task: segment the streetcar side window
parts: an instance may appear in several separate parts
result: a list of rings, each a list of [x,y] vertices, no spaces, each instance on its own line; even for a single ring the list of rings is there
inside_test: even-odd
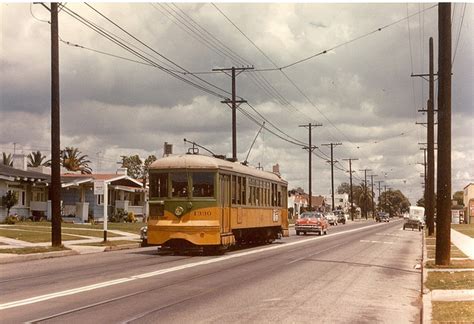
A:
[[[241,199],[243,205],[246,205],[246,195],[247,191],[246,186],[246,179],[247,178],[243,177],[240,179],[242,180],[241,187],[241,193],[242,191]]]
[[[174,173],[171,173],[171,184],[172,188],[171,189],[172,197],[188,197],[188,181],[187,174],[184,172],[179,172]]]
[[[214,197],[214,184],[215,174],[210,172],[195,172],[192,174],[193,188],[193,197]]]
[[[149,182],[150,188],[150,197],[155,197],[164,198],[168,196],[168,173],[161,173],[155,174],[151,173]]]

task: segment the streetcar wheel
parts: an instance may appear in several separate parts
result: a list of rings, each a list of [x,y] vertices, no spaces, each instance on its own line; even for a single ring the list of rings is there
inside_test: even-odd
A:
[[[298,235],[300,235],[300,231],[296,231],[296,235],[300,236]]]

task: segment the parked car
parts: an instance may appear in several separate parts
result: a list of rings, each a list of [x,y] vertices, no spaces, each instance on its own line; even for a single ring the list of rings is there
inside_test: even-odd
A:
[[[378,212],[375,219],[377,223],[378,222],[389,222],[390,218],[389,219],[389,214],[385,212]]]
[[[338,211],[334,211],[335,216],[336,214],[337,219],[337,223],[344,224],[346,223],[346,217],[343,211],[341,210],[336,210]]]
[[[322,213],[316,212],[303,212],[300,216],[296,221],[295,225],[296,235],[300,235],[300,233],[306,234],[308,232],[312,232],[319,233],[319,235],[327,234],[328,230],[329,224],[327,220]]]
[[[337,216],[332,212],[328,212],[324,215],[330,225],[338,225],[338,223]]]

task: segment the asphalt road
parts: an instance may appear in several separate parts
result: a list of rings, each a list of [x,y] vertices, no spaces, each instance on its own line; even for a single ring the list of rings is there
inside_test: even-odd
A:
[[[414,269],[421,256],[421,233],[417,231],[403,231],[401,221],[379,224],[371,221],[331,227],[329,235],[323,236],[314,235],[296,236],[293,231],[291,236],[273,244],[229,252],[222,256],[157,255],[155,247],[6,264],[0,268],[0,317],[2,323],[37,322],[60,323],[186,323],[267,323],[271,322],[298,323],[404,323],[419,322],[420,271]]]

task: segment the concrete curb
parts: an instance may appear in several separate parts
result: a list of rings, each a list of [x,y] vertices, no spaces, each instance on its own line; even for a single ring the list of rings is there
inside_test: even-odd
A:
[[[435,290],[431,291],[431,300],[434,301],[447,301],[451,302],[460,301],[474,301],[474,290],[465,289],[463,290]]]
[[[424,230],[422,235],[423,243],[423,276],[422,299],[422,323],[427,324],[431,324],[432,318],[432,310],[431,295],[430,290],[426,288],[426,283],[428,275],[428,270],[425,265],[428,260],[427,255],[427,249],[425,237],[425,232]]]
[[[4,256],[0,257],[0,264],[28,261],[33,260],[37,260],[49,258],[63,257],[66,256],[79,255],[80,253],[76,251],[72,250],[66,250],[64,251],[58,251],[42,253],[35,253],[20,255],[14,255]]]
[[[116,251],[119,250],[132,249],[141,247],[141,243],[129,243],[131,244],[127,244],[115,246],[109,246],[105,248],[104,252]]]

